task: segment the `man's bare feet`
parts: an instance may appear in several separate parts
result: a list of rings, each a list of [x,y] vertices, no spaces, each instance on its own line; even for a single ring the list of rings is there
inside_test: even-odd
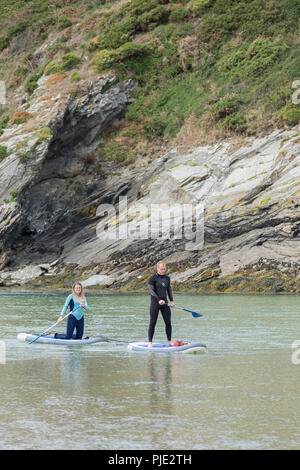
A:
[[[153,347],[152,346],[152,342],[149,342],[148,345],[149,348]]]

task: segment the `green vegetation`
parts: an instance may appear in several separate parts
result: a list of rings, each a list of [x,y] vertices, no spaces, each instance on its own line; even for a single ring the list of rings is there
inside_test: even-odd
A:
[[[63,56],[63,61],[60,67],[61,67],[62,70],[70,70],[77,66],[80,62],[80,60],[75,54],[71,53],[68,53]]]
[[[156,182],[158,178],[157,177],[153,177],[149,182],[151,183],[149,184]]]
[[[285,123],[288,125],[295,125],[300,122],[300,106],[296,107],[296,106],[290,103],[287,105],[279,111],[278,115],[281,122]]]
[[[64,73],[81,65],[80,72],[73,71],[69,77],[72,82],[79,82],[85,62],[97,73],[113,72],[120,79],[135,78],[137,85],[133,93],[133,99],[126,112],[126,123],[139,129],[139,138],[151,140],[160,139],[167,135],[175,137],[189,119],[207,134],[211,131],[215,138],[235,134],[254,135],[266,132],[276,126],[298,124],[300,117],[300,106],[292,103],[292,82],[300,78],[300,0],[148,0],[74,0],[70,5],[68,1],[33,0],[25,1],[15,0],[8,2],[0,1],[0,28],[0,51],[12,45],[15,38],[20,38],[30,27],[36,40],[23,55],[11,56],[11,60],[19,60],[15,73],[19,81],[28,69],[25,88],[31,94],[37,86],[38,79],[44,74]],[[58,38],[46,51],[43,67],[26,68],[31,55],[45,40],[54,31]],[[69,41],[82,27],[83,31],[81,41]],[[88,55],[88,62],[83,61],[83,55]],[[5,63],[5,58],[0,59],[0,66]],[[0,135],[3,127],[0,120]],[[74,28],[80,22],[81,27]],[[107,155],[114,153],[107,150]]]
[[[66,15],[62,15],[58,18],[57,22],[59,27],[59,29],[64,29],[68,27],[72,26],[72,23],[69,18]]]
[[[74,73],[73,71],[70,77],[70,80],[73,82],[79,82],[81,79],[80,74],[79,76],[78,72],[74,71]]]
[[[272,66],[283,54],[287,52],[289,48],[286,44],[273,42],[267,39],[259,38],[261,39],[255,39],[249,46],[243,45],[236,50],[226,55],[219,63],[219,70],[221,74],[228,77],[232,81],[237,83],[247,77],[253,80],[266,73]]]
[[[118,65],[120,70],[123,68],[128,69],[133,68],[134,61],[139,61],[139,59],[148,54],[149,50],[147,46],[130,42],[124,44],[115,50],[102,50],[97,53],[94,58],[94,63],[98,72],[112,68],[118,69]]]
[[[1,119],[0,120],[0,137],[3,134],[4,130],[6,127],[9,121],[9,117],[5,116],[7,117],[5,117]]]
[[[105,145],[102,152],[102,156],[106,159],[108,160],[112,160],[120,164],[127,164],[131,161],[135,159],[135,155],[133,151],[125,144],[125,145],[119,142],[110,141],[112,142],[107,141]]]
[[[0,162],[9,155],[8,151],[6,146],[0,145]]]
[[[52,138],[52,132],[50,128],[46,126],[41,128],[37,131],[36,130],[36,134],[38,137],[40,142],[44,141]]]
[[[125,70],[139,82],[134,92],[135,101],[128,107],[126,117],[133,122],[142,122],[144,136],[151,140],[167,134],[175,136],[188,116],[195,115],[200,127],[213,125],[221,132],[254,134],[279,121],[289,124],[298,123],[299,109],[291,103],[291,82],[299,77],[300,63],[299,22],[300,2],[296,0],[279,1],[276,5],[270,0],[237,1],[233,0],[196,0],[174,5],[170,2],[134,0],[130,5],[126,3],[118,13],[118,21],[111,23],[99,38],[98,46],[101,50],[95,54],[94,62],[99,72],[110,68],[122,78]],[[141,31],[149,31],[147,43],[148,51],[137,58],[133,55],[131,59],[120,53],[123,43]],[[166,3],[170,4],[169,12],[161,16],[156,13],[166,11]],[[201,21],[197,26],[192,22],[201,15]],[[153,21],[146,21],[151,17]]]
[[[136,34],[140,32],[153,30],[157,26],[167,22],[169,15],[169,10],[164,4],[170,3],[165,0],[132,0],[123,6],[118,14],[112,17],[110,22],[104,33],[99,36],[99,47],[105,49],[115,49],[128,42]]]
[[[30,154],[30,151],[26,151],[28,152],[17,152],[17,155],[19,155],[20,161],[21,163],[25,165],[27,162],[28,158]]]
[[[63,73],[76,67],[80,62],[80,60],[75,54],[71,53],[68,53],[62,56],[62,62],[59,63],[57,60],[53,60],[49,62],[48,63],[44,69],[44,74],[47,75],[55,74],[59,73]]]
[[[39,74],[34,74],[30,76],[26,83],[25,87],[26,91],[27,91],[31,94],[38,86],[37,82],[41,76],[41,74],[37,73]]]
[[[270,202],[270,197],[266,197],[263,201],[262,199],[259,204],[261,205],[268,204],[269,200]]]
[[[10,193],[11,197],[14,199],[16,199],[18,195],[18,190],[12,190]]]

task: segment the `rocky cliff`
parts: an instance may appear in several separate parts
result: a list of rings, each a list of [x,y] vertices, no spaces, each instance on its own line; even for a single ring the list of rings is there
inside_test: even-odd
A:
[[[94,82],[87,83],[76,96],[62,82],[64,77],[42,76],[26,110],[28,118],[26,122],[9,126],[0,138],[0,145],[6,146],[8,155],[0,163],[0,187],[1,281],[3,286],[19,285],[65,287],[75,278],[80,278],[88,286],[126,290],[143,290],[147,279],[158,259],[166,260],[176,290],[186,290],[198,292],[298,292],[300,288],[299,268],[300,264],[300,217],[299,194],[300,172],[300,135],[298,127],[275,130],[263,137],[250,137],[240,140],[238,146],[233,138],[212,145],[192,148],[185,153],[175,148],[159,155],[150,163],[145,162],[120,168],[115,162],[100,159],[93,154],[113,120],[121,119],[135,85],[133,79],[121,82],[110,76],[102,76]],[[204,238],[199,246],[190,248],[184,234],[179,238],[178,226],[166,236],[151,236],[148,231],[152,206],[164,204],[162,218],[169,218],[169,210],[201,206],[203,219],[198,220]],[[108,238],[108,234],[117,228],[117,236]],[[103,212],[106,206],[116,211],[111,213]],[[26,112],[22,104],[17,112]]]

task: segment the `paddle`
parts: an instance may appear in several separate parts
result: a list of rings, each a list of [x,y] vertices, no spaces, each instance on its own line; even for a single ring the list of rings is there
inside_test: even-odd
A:
[[[111,342],[122,343],[128,344],[132,342],[135,342],[133,341],[129,341],[114,339],[101,336],[100,337],[100,338],[107,342]]]
[[[30,344],[34,343],[37,339],[44,335],[60,322],[61,321],[58,321],[50,327],[38,336],[33,340],[30,342],[28,343]],[[66,315],[63,318],[63,319],[66,318],[72,313],[77,310],[80,306],[79,304],[79,306],[74,309],[74,310],[70,312]]]
[[[198,318],[203,316],[203,315],[193,311],[189,310],[188,309],[177,306],[173,307],[176,308],[177,308],[185,311],[191,313],[194,318]],[[166,302],[165,305],[171,306],[170,305],[170,304]]]

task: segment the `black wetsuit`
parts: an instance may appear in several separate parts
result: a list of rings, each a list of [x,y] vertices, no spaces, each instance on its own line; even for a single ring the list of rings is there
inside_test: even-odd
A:
[[[165,324],[165,329],[168,341],[171,341],[172,330],[171,321],[171,310],[169,306],[165,305],[160,305],[158,300],[163,300],[167,303],[167,295],[170,301],[173,301],[173,298],[170,280],[169,276],[165,275],[160,275],[156,273],[148,279],[148,283],[149,291],[151,296],[150,311],[150,322],[148,332],[148,338],[149,342],[152,342],[153,337],[156,323],[157,321],[159,310],[161,311]]]

